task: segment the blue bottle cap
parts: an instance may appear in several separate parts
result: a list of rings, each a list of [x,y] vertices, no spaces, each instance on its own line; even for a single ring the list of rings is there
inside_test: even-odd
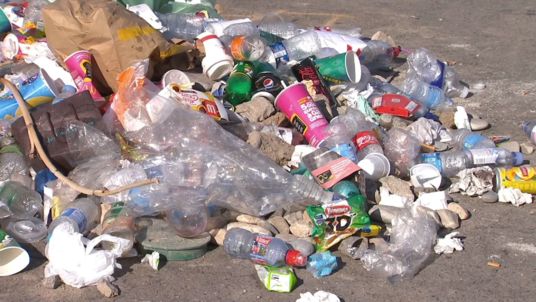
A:
[[[514,160],[514,164],[515,166],[519,166],[523,164],[524,160],[524,155],[520,152],[513,152]]]

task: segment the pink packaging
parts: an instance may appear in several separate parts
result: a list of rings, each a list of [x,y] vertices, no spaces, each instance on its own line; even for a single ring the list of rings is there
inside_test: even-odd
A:
[[[95,101],[102,101],[103,98],[92,83],[91,60],[91,52],[84,50],[80,50],[82,51],[77,51],[68,56],[64,61],[72,76],[77,87],[81,91],[88,90]]]
[[[275,107],[285,114],[286,116],[298,131],[304,136],[311,146],[317,147],[328,135],[327,130],[328,122],[309,94],[305,85],[301,83],[296,83],[285,88],[276,98],[274,103]]]

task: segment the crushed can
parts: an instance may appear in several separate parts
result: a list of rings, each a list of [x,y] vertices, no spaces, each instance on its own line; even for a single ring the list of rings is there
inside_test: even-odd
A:
[[[525,166],[516,167],[507,169],[507,168],[495,168],[496,177],[496,181],[495,186],[497,191],[503,188],[516,188],[525,193],[536,194],[536,167],[530,166],[525,165]]]

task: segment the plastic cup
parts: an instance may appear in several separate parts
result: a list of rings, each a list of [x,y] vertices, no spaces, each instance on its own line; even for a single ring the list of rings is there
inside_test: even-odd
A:
[[[316,147],[328,136],[326,129],[328,125],[328,122],[312,99],[307,90],[307,87],[302,83],[296,83],[285,88],[275,99],[274,106],[280,110],[290,121],[299,132],[304,135],[309,144]]]
[[[185,84],[189,84],[192,82],[191,81],[187,75],[183,72],[179,70],[173,69],[168,71],[163,75],[162,82],[162,87],[164,88],[168,86],[170,84],[176,84],[180,85]]]
[[[0,229],[0,276],[9,276],[17,273],[21,271],[29,265],[30,258],[27,252],[19,246],[17,242],[12,238],[9,237],[6,232]]]
[[[361,78],[361,65],[358,56],[354,52],[348,51],[348,52],[325,58],[315,60],[315,63],[319,72],[323,78],[330,82],[335,83],[347,82],[358,83]]]
[[[86,50],[81,50],[73,53],[67,57],[64,61],[74,80],[76,85],[80,91],[89,90],[91,97],[96,101],[100,101],[104,99],[93,84],[92,80],[91,61],[91,53]]]
[[[386,156],[380,153],[370,153],[363,158],[357,165],[366,173],[366,177],[370,179],[377,180],[381,178],[389,175],[390,171],[390,163]]]
[[[0,33],[4,33],[9,32],[12,30],[11,22],[10,21],[2,9],[0,9]]]
[[[416,188],[431,188],[436,189],[440,187],[442,178],[440,171],[432,164],[422,163],[423,164],[418,164],[414,166],[410,169],[410,178],[412,185]]]

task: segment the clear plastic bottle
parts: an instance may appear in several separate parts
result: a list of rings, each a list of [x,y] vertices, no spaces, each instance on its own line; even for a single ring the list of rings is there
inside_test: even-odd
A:
[[[473,132],[468,129],[460,129],[456,130],[449,131],[452,138],[453,143],[457,149],[473,149],[492,148],[496,147],[495,143],[490,139],[478,133]]]
[[[48,232],[50,237],[53,234],[54,228],[62,223],[69,223],[74,231],[85,235],[99,224],[101,216],[101,209],[95,200],[88,198],[79,198],[69,204],[67,208],[63,211],[61,215],[50,224]]]
[[[367,46],[358,52],[361,64],[366,65],[370,69],[375,70],[389,67],[395,57],[397,57],[400,52],[398,48],[391,47],[388,43],[380,40],[371,40],[367,42]]]
[[[287,265],[301,267],[305,266],[307,262],[307,258],[298,251],[291,249],[289,245],[279,238],[253,233],[243,229],[237,228],[227,231],[224,241],[224,249],[232,258],[249,259],[258,264],[278,267]]]
[[[256,61],[263,57],[266,48],[266,44],[260,37],[253,35],[240,35],[234,37],[227,46],[230,50],[231,54],[235,60],[240,61]]]
[[[414,75],[408,74],[408,78],[406,78],[403,89],[406,94],[427,106],[428,108],[432,109],[441,108],[439,107],[449,106],[453,104],[452,100],[445,95],[442,89],[431,85],[422,80],[413,74]]]
[[[462,170],[484,165],[503,166],[518,166],[523,164],[524,158],[523,154],[518,152],[513,152],[500,148],[486,148],[484,149],[475,149],[459,151],[451,151],[439,153],[433,153],[421,154],[421,162],[435,165],[441,172],[444,176],[451,177],[455,175]]]
[[[167,29],[165,35],[169,38],[173,37],[188,40],[193,40],[199,35],[204,32],[207,19],[202,15],[195,14],[173,13],[160,13],[156,13],[162,23]]]
[[[103,218],[102,225],[102,234],[108,234],[113,236],[122,238],[128,240],[129,243],[126,249],[126,251],[130,250],[133,246],[135,239],[135,230],[134,217],[128,214],[126,210],[124,202],[118,202],[113,204],[111,208],[107,211]],[[102,242],[103,248],[109,250],[113,249],[113,245],[109,242],[106,241]]]
[[[270,46],[276,61],[277,62],[283,61],[288,62],[292,60],[298,61],[312,55],[320,49],[322,48],[321,42],[315,30],[309,30],[294,36],[290,38],[279,43],[276,43]]]
[[[523,132],[528,136],[533,144],[536,144],[536,121],[526,121],[524,122],[523,122],[521,127],[522,127]]]
[[[272,43],[280,42],[284,39],[288,39],[298,34],[299,33],[299,29],[294,23],[286,21],[281,15],[274,13],[270,13],[265,15],[257,27],[261,32],[261,36],[269,42]]]
[[[208,223],[208,212],[207,207],[203,201],[197,202],[181,202],[171,209],[166,212],[166,220],[175,230],[179,236],[187,238],[196,237],[205,231]]]
[[[15,181],[6,181],[0,189],[0,218],[14,217],[21,218],[29,218],[43,214],[43,205],[41,196],[36,192]]]
[[[11,179],[12,181],[15,177],[22,176],[29,176],[29,170],[28,165],[26,161],[22,155],[15,153],[0,153],[0,181],[5,181]]]

